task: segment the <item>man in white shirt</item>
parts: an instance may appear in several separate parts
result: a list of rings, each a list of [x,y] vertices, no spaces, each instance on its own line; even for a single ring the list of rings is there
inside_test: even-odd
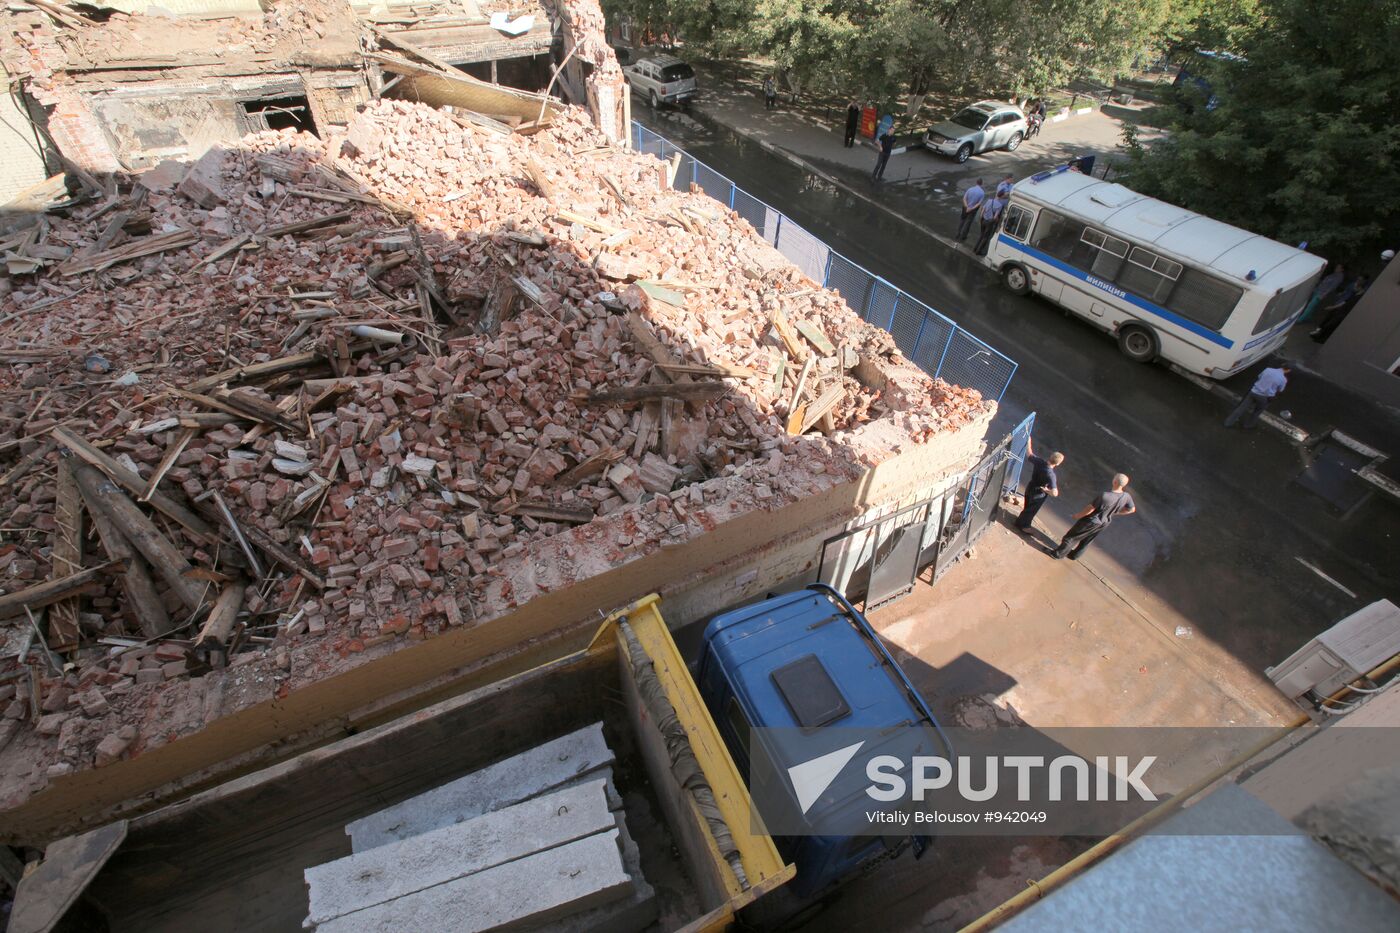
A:
[[[978,179],[976,183],[965,192],[962,201],[962,212],[956,238],[959,241],[964,241],[970,232],[973,220],[976,216],[986,197],[982,179]]]
[[[1247,430],[1253,428],[1271,400],[1285,389],[1287,384],[1287,377],[1291,372],[1291,366],[1283,364],[1277,367],[1263,369],[1253,386],[1224,422],[1224,426],[1228,428],[1243,420],[1242,427]]]

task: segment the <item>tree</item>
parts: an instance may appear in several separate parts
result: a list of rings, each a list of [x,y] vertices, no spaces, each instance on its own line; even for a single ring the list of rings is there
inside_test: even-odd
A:
[[[1394,192],[1400,189],[1400,128],[1395,121],[1400,95],[1395,76],[1400,70],[1400,0],[1264,0],[1264,18],[1242,42],[1243,60],[1216,62],[1204,70],[1218,105],[1180,108],[1169,136],[1148,149],[1131,148],[1127,183],[1138,190],[1287,243],[1309,242],[1311,249],[1336,257],[1356,256],[1386,246],[1400,217]]]

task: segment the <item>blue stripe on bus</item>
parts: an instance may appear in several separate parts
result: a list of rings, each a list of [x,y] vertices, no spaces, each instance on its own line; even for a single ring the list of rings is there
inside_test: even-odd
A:
[[[997,236],[1000,243],[1025,253],[1138,308],[1168,321],[1219,346],[1229,349],[1234,347],[1233,342],[1217,333],[1161,307],[1146,301],[1097,279],[1041,251],[1013,239],[1002,233]]]

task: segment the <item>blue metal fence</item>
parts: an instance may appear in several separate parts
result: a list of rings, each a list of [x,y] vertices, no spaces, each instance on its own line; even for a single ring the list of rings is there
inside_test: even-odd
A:
[[[737,212],[769,243],[814,281],[838,292],[846,303],[869,321],[889,331],[902,352],[930,375],[980,392],[984,397],[1000,401],[1016,370],[1016,363],[939,312],[837,252],[795,222],[661,136],[632,121],[633,141],[635,149],[668,160],[678,153],[682,157],[672,185],[676,190],[689,191],[692,183],[709,196]]]

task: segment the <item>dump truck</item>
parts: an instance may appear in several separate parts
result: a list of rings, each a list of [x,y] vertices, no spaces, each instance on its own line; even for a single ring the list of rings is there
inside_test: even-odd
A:
[[[412,821],[393,808],[422,799],[431,813],[442,789],[598,723],[615,757],[606,783],[632,836],[649,892],[648,930],[726,930],[761,913],[764,927],[881,859],[928,840],[822,834],[848,808],[861,805],[851,781],[837,781],[814,802],[779,793],[777,807],[795,807],[812,831],[772,837],[751,798],[746,771],[766,782],[785,779],[787,767],[840,743],[839,729],[850,724],[886,730],[892,742],[938,742],[940,732],[927,706],[861,614],[839,592],[819,584],[721,614],[708,622],[692,665],[681,655],[653,594],[607,617],[586,649],[459,695],[140,815],[53,843],[19,886],[10,925],[12,933],[60,930],[218,931],[389,928],[370,924],[318,927],[309,912],[307,885],[319,867],[352,857],[352,836]]]

